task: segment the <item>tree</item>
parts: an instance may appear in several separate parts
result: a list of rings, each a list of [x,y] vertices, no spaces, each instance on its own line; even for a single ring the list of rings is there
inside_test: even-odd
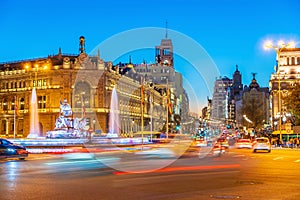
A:
[[[300,125],[300,82],[297,82],[292,85],[287,94],[284,98],[283,96],[283,103],[286,108],[287,112],[291,113],[293,120],[290,121],[292,121],[294,125]]]
[[[243,102],[242,111],[243,115],[246,115],[248,119],[252,121],[252,123],[248,122],[245,119],[244,121],[244,125],[246,126],[256,128],[254,129],[260,128],[263,126],[265,118],[263,107],[263,101],[260,94],[256,91],[252,90],[253,91],[244,93],[243,98]]]

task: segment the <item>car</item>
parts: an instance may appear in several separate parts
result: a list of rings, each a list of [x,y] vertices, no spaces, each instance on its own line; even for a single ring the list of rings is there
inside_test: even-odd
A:
[[[221,144],[221,146],[227,149],[228,147],[229,149],[229,144],[227,140],[224,138],[220,138],[216,141]]]
[[[252,143],[250,139],[238,139],[235,144],[235,147],[238,148],[245,148],[252,149]]]
[[[261,138],[256,138],[254,142],[253,143],[253,152],[257,152],[259,150],[264,150],[268,152],[271,152],[271,145],[269,139],[265,137],[259,137]]]
[[[28,152],[25,147],[15,144],[6,139],[0,138],[0,159],[11,158],[18,158],[21,160],[26,160],[24,159],[28,157]]]
[[[207,141],[203,139],[197,139],[195,140],[194,140],[192,144],[193,146],[202,147],[206,147],[207,145]]]
[[[212,149],[212,154],[215,156],[220,156],[226,152],[226,147],[223,146],[221,142],[215,142]]]

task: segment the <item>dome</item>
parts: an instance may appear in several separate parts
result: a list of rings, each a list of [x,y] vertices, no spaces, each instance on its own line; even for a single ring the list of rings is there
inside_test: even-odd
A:
[[[252,88],[258,89],[260,87],[255,78],[253,78],[252,81],[249,86],[250,89],[254,89]]]

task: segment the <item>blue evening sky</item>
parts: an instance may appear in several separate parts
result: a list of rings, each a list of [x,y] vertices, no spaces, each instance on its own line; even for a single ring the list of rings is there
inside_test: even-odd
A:
[[[274,69],[275,59],[275,51],[265,52],[262,47],[263,41],[267,39],[277,40],[282,39],[287,41],[292,40],[299,42],[300,38],[300,3],[296,0],[211,0],[204,1],[200,0],[167,0],[163,1],[156,0],[146,1],[136,0],[118,1],[114,0],[104,1],[88,0],[84,1],[70,0],[55,0],[47,1],[17,0],[13,1],[4,0],[0,2],[0,33],[1,37],[0,56],[0,62],[12,61],[40,57],[44,57],[57,53],[60,46],[63,53],[78,53],[78,44],[79,36],[83,35],[86,39],[86,53],[92,51],[96,46],[110,37],[121,32],[137,28],[150,27],[156,27],[165,28],[165,21],[168,20],[168,28],[186,35],[194,40],[205,49],[219,70],[221,75],[231,77],[237,64],[242,74],[243,83],[248,85],[252,78],[251,72],[257,73],[256,77],[260,86],[268,86],[269,78]],[[175,58],[175,66],[188,80],[189,72],[189,67],[182,68],[182,64],[188,66],[185,61],[176,63]],[[210,94],[205,88],[201,94],[195,96],[201,96],[200,105],[206,104],[206,97]],[[200,91],[194,83],[188,82],[196,93]],[[133,62],[140,63],[144,58],[133,57]],[[153,43],[153,47],[160,44],[160,40]],[[173,44],[175,53],[177,44]],[[151,55],[154,63],[154,51]],[[105,51],[100,54],[105,56]],[[124,62],[129,61],[125,57]],[[163,32],[161,38],[165,36]]]

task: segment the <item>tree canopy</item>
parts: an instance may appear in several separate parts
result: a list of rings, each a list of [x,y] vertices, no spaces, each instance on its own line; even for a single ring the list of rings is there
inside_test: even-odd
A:
[[[288,113],[289,112],[290,112],[292,116],[292,123],[295,125],[300,125],[300,82],[295,82],[297,83],[293,84],[289,90],[288,95],[283,98],[284,102],[284,106],[286,107]]]

